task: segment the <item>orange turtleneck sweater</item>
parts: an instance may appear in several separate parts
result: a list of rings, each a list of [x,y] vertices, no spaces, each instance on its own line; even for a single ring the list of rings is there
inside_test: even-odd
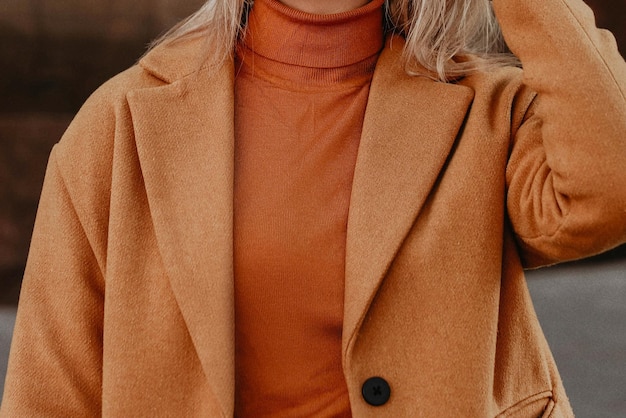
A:
[[[236,417],[349,417],[350,407],[341,361],[346,229],[353,174],[371,78],[379,54],[383,46],[383,0],[374,0],[359,9],[335,15],[313,15],[294,10],[274,0],[256,0],[249,16],[247,30],[237,49],[235,95],[235,190],[234,253],[236,325]]]

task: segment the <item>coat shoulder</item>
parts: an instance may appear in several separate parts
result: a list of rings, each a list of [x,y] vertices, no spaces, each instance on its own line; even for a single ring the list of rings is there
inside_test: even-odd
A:
[[[76,171],[77,165],[99,165],[98,161],[111,159],[115,137],[121,133],[128,132],[131,126],[131,117],[127,101],[127,94],[133,90],[160,86],[164,82],[153,76],[139,65],[135,65],[111,78],[94,91],[81,107],[68,127],[55,149],[57,160],[62,172],[69,173]]]
[[[94,208],[106,208],[109,204],[113,172],[115,144],[121,137],[131,138],[133,134],[132,119],[126,96],[132,91],[160,85],[164,82],[151,75],[139,65],[135,65],[113,77],[95,90],[82,106],[59,141],[54,147],[48,164],[50,170],[56,170],[75,208],[84,225],[93,223],[89,213],[94,213]],[[106,219],[98,219],[95,223],[101,226],[106,224]],[[105,211],[99,211],[98,214],[106,217]]]
[[[523,69],[512,66],[500,66],[476,71],[464,77],[455,83],[469,87],[475,92],[475,96],[492,100],[497,96],[501,96],[514,95],[524,89],[523,76]]]
[[[521,67],[509,66],[498,66],[470,74],[456,83],[471,88],[474,92],[474,100],[472,106],[475,115],[480,115],[484,120],[501,127],[507,126],[508,131],[508,137],[512,139],[523,122],[531,105],[538,94],[524,83],[524,73]]]
[[[126,97],[128,93],[134,90],[153,87],[163,84],[161,80],[153,76],[139,65],[135,65],[111,78],[94,91],[80,108],[61,139],[57,147],[58,158],[63,160],[66,154],[74,154],[79,150],[85,151],[85,147],[91,149],[104,149],[110,147],[116,129],[120,124],[130,120]],[[82,158],[91,155],[81,153]]]

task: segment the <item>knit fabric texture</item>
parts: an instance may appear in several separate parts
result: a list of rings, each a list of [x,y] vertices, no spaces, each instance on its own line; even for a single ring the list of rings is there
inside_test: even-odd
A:
[[[378,56],[383,46],[382,0],[373,1],[354,11],[331,15],[312,15],[292,9],[274,0],[255,1],[246,35],[239,45],[235,70],[235,133],[234,252],[236,325],[236,417],[288,416],[292,417],[331,416],[350,416],[349,398],[341,363],[341,337],[343,318],[346,231],[352,181],[370,83]]]

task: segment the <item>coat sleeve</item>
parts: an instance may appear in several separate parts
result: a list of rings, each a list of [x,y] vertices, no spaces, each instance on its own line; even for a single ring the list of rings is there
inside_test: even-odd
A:
[[[101,415],[103,366],[102,354],[106,267],[113,153],[116,133],[123,126],[128,124],[125,96],[130,80],[137,80],[140,69],[133,67],[100,87],[84,104],[50,155],[29,252],[20,298],[12,343],[0,417],[96,417]]]
[[[605,251],[626,241],[626,65],[610,32],[596,28],[592,11],[581,0],[494,0],[493,5],[507,44],[523,63],[523,90],[537,93],[528,107],[521,98],[514,105],[514,114],[518,113],[520,122],[514,128],[514,138],[507,170],[507,210],[519,243],[523,260],[528,268],[584,257]]]
[[[9,362],[4,396],[0,416],[5,417],[95,417],[100,415],[102,356],[103,276],[91,245],[68,192],[67,186],[59,168],[56,145],[49,160],[23,283]]]

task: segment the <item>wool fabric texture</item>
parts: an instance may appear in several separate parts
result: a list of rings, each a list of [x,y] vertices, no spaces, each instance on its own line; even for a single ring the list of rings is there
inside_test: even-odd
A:
[[[580,0],[493,0],[493,6],[507,42],[524,66],[477,73],[447,84],[406,73],[402,58],[403,38],[391,34],[377,62],[370,87],[354,171],[347,225],[341,361],[353,417],[573,417],[556,365],[536,317],[526,285],[523,269],[589,256],[626,242],[626,65],[610,33],[596,28],[591,10]],[[89,98],[51,154],[34,231],[13,338],[0,417],[152,417],[157,416],[232,417],[235,407],[235,306],[233,261],[235,66],[231,59],[218,66],[207,60],[205,37],[198,36],[154,48],[140,63],[107,82]],[[362,384],[375,375],[386,379],[392,392],[387,403],[374,408],[361,395]]]

